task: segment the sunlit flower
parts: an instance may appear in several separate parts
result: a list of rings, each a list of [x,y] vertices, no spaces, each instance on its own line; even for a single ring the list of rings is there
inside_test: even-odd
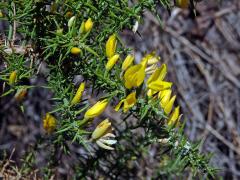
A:
[[[105,99],[101,101],[99,101],[89,109],[87,111],[84,116],[85,119],[88,119],[96,117],[103,113],[103,112],[107,106],[108,105],[108,101],[109,100]]]
[[[83,83],[85,82],[81,83],[76,93],[71,102],[71,105],[74,105],[80,102],[85,86],[85,83]]]
[[[147,64],[147,60],[146,59],[144,60],[139,64],[138,65],[134,65],[128,68],[125,73],[124,76],[125,83],[125,87],[128,89],[130,89],[134,87],[138,87],[143,83],[145,76],[145,69]]]
[[[108,39],[106,43],[106,56],[109,58],[111,58],[115,53],[117,45],[117,41],[116,36],[114,33],[113,35],[111,35]]]
[[[91,18],[87,18],[89,19],[85,22],[84,26],[84,30],[86,33],[90,31],[91,31],[91,30],[93,26],[93,22]]]
[[[107,71],[111,70],[114,65],[115,65],[119,58],[119,54],[116,54],[110,58],[109,59],[105,67]]]
[[[77,55],[81,53],[81,49],[77,47],[72,47],[70,51],[72,53],[70,54]]]
[[[177,121],[179,120],[180,114],[180,108],[181,107],[177,106],[172,113],[169,119],[168,120],[168,125],[170,126],[174,125],[178,123]]]
[[[132,65],[134,58],[134,56],[130,55],[128,55],[123,62],[122,66],[122,70],[124,71],[131,65]]]
[[[49,113],[46,113],[46,115],[44,119],[43,120],[43,128],[49,133],[53,132],[55,130],[57,123],[57,122],[56,118]]]
[[[17,76],[17,71],[16,70],[12,72],[11,73],[9,77],[9,84],[12,85],[16,82]]]
[[[129,109],[135,105],[137,100],[136,99],[136,92],[133,92],[129,94],[126,98],[126,99],[121,100],[115,108],[116,111],[119,111],[120,107],[121,109],[122,103],[123,105],[123,112],[126,113]]]

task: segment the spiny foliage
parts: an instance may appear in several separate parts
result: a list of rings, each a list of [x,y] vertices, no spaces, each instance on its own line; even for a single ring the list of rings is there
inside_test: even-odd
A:
[[[9,25],[7,32],[6,45],[1,47],[1,55],[7,67],[1,72],[1,79],[5,81],[6,88],[2,96],[14,95],[17,101],[21,104],[28,90],[36,88],[46,88],[53,92],[54,96],[51,100],[52,104],[52,111],[43,116],[43,126],[47,133],[40,138],[36,147],[27,153],[32,154],[40,148],[41,144],[48,143],[51,148],[45,150],[52,153],[46,166],[41,172],[46,177],[51,176],[52,170],[58,163],[56,152],[62,151],[70,156],[74,154],[69,147],[69,142],[80,145],[83,154],[77,154],[78,158],[73,166],[75,177],[107,177],[114,178],[135,177],[139,169],[139,164],[144,160],[147,164],[147,158],[154,148],[155,150],[152,178],[182,176],[185,170],[191,170],[195,175],[202,174],[213,176],[215,169],[208,165],[209,157],[199,153],[198,145],[192,144],[185,138],[182,131],[183,126],[180,122],[179,107],[173,109],[176,96],[171,96],[171,89],[172,83],[164,80],[168,67],[163,63],[159,69],[159,58],[154,52],[146,55],[139,63],[133,61],[132,49],[126,48],[118,33],[127,29],[137,31],[137,27],[141,20],[144,11],[148,10],[158,16],[157,9],[162,6],[169,9],[174,5],[172,1],[166,0],[155,1],[149,0],[134,1],[122,0],[115,1],[109,0],[64,0],[49,1],[37,0],[26,0],[24,1],[5,1],[0,4],[3,14],[2,19],[8,21]],[[44,62],[47,66],[48,71],[43,74],[46,80],[46,86],[33,86],[25,81],[39,75],[39,70]],[[16,31],[22,36],[20,46],[16,46]],[[117,112],[113,112],[114,116],[110,116],[105,113],[107,108],[113,111],[113,106]],[[27,50],[17,52],[17,47],[23,47]],[[80,77],[82,83],[74,83],[77,77]],[[103,117],[109,117],[103,121]],[[114,118],[120,115],[121,118]]]

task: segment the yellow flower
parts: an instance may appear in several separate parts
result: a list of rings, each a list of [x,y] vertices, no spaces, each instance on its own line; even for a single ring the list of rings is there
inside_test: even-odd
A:
[[[119,111],[120,108],[123,103],[123,112],[126,113],[130,108],[134,106],[137,100],[136,99],[136,92],[133,92],[129,94],[126,98],[126,99],[121,100],[115,108],[115,111]]]
[[[106,43],[106,56],[109,58],[111,58],[115,53],[117,45],[117,41],[116,36],[114,33],[113,35],[111,35],[108,39]]]
[[[86,21],[84,25],[84,29],[86,33],[90,31],[91,31],[91,30],[93,26],[93,22],[91,18],[87,18],[89,19]]]
[[[12,85],[16,82],[17,75],[17,71],[16,70],[12,72],[11,73],[9,79],[9,84]]]
[[[144,64],[137,64],[139,65],[134,65],[127,69],[124,75],[125,85],[126,88],[129,89],[130,89],[134,87],[138,87],[143,83],[145,76],[145,71],[146,65]]]
[[[125,58],[125,59],[122,65],[122,70],[124,71],[133,63],[134,57],[135,56],[129,55]]]
[[[81,49],[77,47],[72,47],[70,51],[72,53],[70,54],[77,55],[81,53]]]
[[[99,101],[89,109],[87,111],[84,116],[85,119],[88,119],[93,118],[100,115],[104,111],[108,104],[108,100],[107,99],[103,99],[105,100]]]
[[[148,54],[143,57],[143,60],[147,60],[148,65],[156,64],[160,59],[161,58],[156,56],[156,52],[154,51]]]
[[[119,54],[117,54],[115,55],[110,58],[109,59],[105,67],[107,71],[111,70],[114,65],[115,65],[119,58]]]
[[[182,8],[188,8],[189,4],[189,0],[176,0],[176,6]]]
[[[43,126],[45,130],[49,133],[53,132],[55,130],[57,123],[57,122],[56,118],[49,113],[46,113],[46,115],[44,119],[43,120]]]
[[[180,112],[180,108],[178,105],[174,110],[169,119],[168,120],[168,125],[171,126],[176,124],[179,119]]]
[[[167,73],[167,68],[166,64],[162,64],[161,67],[156,70],[155,71],[149,78],[147,81],[147,84],[149,84],[154,81],[162,81],[165,77]]]
[[[14,97],[15,97],[15,98],[19,103],[21,101],[26,97],[27,93],[27,89],[25,88],[21,88],[23,89],[18,89]]]
[[[85,82],[81,83],[76,93],[71,102],[71,105],[74,105],[80,102],[85,86],[85,83],[83,83]]]
[[[169,101],[170,100],[172,91],[169,89],[162,91],[159,93],[160,103],[161,107],[164,108],[167,104]]]
[[[155,81],[151,82],[148,86],[149,89],[156,91],[160,91],[171,88],[172,84],[171,82],[161,81]]]
[[[175,94],[163,108],[164,112],[168,115],[171,111],[176,98],[176,96]]]
[[[104,134],[105,135],[110,129],[111,131],[111,122],[107,119],[106,119],[99,124],[97,126],[93,132],[91,137],[93,141],[94,140],[101,138]]]

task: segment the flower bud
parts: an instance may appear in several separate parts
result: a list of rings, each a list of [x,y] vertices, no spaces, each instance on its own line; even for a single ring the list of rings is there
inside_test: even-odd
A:
[[[80,102],[85,86],[85,83],[83,83],[85,82],[81,83],[74,97],[71,102],[71,105],[74,105]]]
[[[109,58],[111,58],[115,53],[117,45],[116,35],[114,34],[110,36],[106,43],[106,56]]]
[[[122,65],[122,70],[124,71],[133,63],[134,57],[135,56],[129,55],[125,58],[125,59]]]
[[[14,85],[16,81],[17,77],[17,71],[16,70],[12,72],[11,73],[9,79],[9,83],[10,85]]]
[[[91,18],[87,18],[89,19],[85,22],[84,26],[84,30],[86,33],[91,31],[91,30],[93,26],[93,22]]]
[[[71,28],[72,27],[74,22],[75,22],[76,16],[72,16],[69,20],[68,23],[68,27]]]
[[[72,47],[70,51],[71,53],[71,54],[75,55],[79,55],[81,53],[81,49],[77,47]]]
[[[175,108],[168,121],[168,125],[171,126],[176,124],[179,118],[180,111],[180,107],[179,106]]]
[[[103,112],[106,108],[108,104],[108,100],[107,99],[103,99],[105,100],[99,101],[89,109],[87,111],[84,116],[85,119],[90,119],[98,116],[103,113]]]
[[[119,54],[115,54],[117,55],[112,56],[108,61],[105,67],[107,71],[111,70],[114,65],[115,65],[119,58]]]
[[[95,140],[100,138],[110,130],[111,130],[111,122],[108,121],[110,120],[106,119],[99,124],[98,125],[93,132],[91,138],[92,136],[92,140]]]

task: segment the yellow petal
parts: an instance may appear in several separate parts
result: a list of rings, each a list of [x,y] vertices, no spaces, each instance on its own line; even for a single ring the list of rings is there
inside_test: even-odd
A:
[[[151,82],[158,80],[158,81],[162,81],[165,77],[167,73],[167,68],[166,64],[163,64],[160,68],[155,71],[149,78],[147,82],[148,86]]]
[[[80,102],[85,86],[85,83],[83,83],[85,82],[81,83],[74,97],[71,102],[71,105],[74,105]]]
[[[174,110],[170,117],[168,121],[168,125],[171,126],[175,124],[176,124],[177,119],[178,120],[180,112],[180,108],[178,105]]]
[[[174,95],[166,105],[164,108],[164,112],[167,114],[169,114],[171,111],[176,98],[176,95]]]
[[[88,119],[96,117],[103,113],[103,112],[107,106],[108,105],[108,101],[109,100],[105,99],[101,101],[99,101],[89,109],[87,111],[84,116],[85,119]]]
[[[151,82],[148,86],[148,88],[156,91],[160,91],[171,88],[172,84],[171,82],[161,81],[157,81],[159,80]]]
[[[130,108],[134,106],[137,100],[136,99],[136,92],[133,92],[129,94],[124,101],[124,103],[123,112],[126,113]]]
[[[105,67],[107,71],[111,70],[114,65],[115,65],[119,58],[119,54],[115,54],[117,55],[112,56],[108,61]]]
[[[166,64],[162,64],[160,68],[160,71],[157,79],[159,80],[157,81],[162,81],[165,77],[167,73],[167,65]]]
[[[50,113],[46,113],[46,115],[44,119],[43,120],[43,128],[49,133],[53,132],[56,127],[57,122],[54,116],[53,117]]]
[[[156,64],[160,59],[161,58],[156,56],[156,52],[154,51],[148,54],[143,57],[142,61],[146,61],[148,65]]]
[[[9,84],[12,85],[16,82],[17,75],[17,71],[16,70],[12,72],[11,73],[9,79]]]
[[[129,55],[125,58],[125,59],[122,65],[122,70],[124,71],[133,63],[134,57],[135,56]]]
[[[139,87],[143,82],[145,77],[145,68],[142,67],[137,73],[136,75],[137,81],[135,81],[136,83],[135,87]]]
[[[110,123],[108,119],[106,119],[99,124],[97,126],[93,132],[91,138],[92,136],[93,141],[94,140],[101,138],[104,134],[106,134],[111,126],[111,121]]]
[[[110,36],[106,43],[106,56],[109,58],[111,58],[115,53],[117,45],[117,42],[116,35],[114,34]]]
[[[85,22],[84,26],[84,30],[86,33],[90,31],[91,31],[91,30],[93,26],[93,22],[91,18],[87,18],[89,19]]]
[[[160,104],[163,109],[165,106],[166,106],[170,99],[172,91],[170,89],[168,90],[161,91],[160,95],[159,99],[160,97]]]
[[[137,84],[136,79],[138,78],[137,75],[138,75],[137,73],[142,67],[142,65],[140,64],[136,65],[134,65],[127,69],[124,75],[125,85],[126,88],[129,89],[133,87]]]
[[[118,110],[122,107],[121,106],[125,99],[122,100],[118,103],[114,109],[116,110],[114,111],[120,111]]]

